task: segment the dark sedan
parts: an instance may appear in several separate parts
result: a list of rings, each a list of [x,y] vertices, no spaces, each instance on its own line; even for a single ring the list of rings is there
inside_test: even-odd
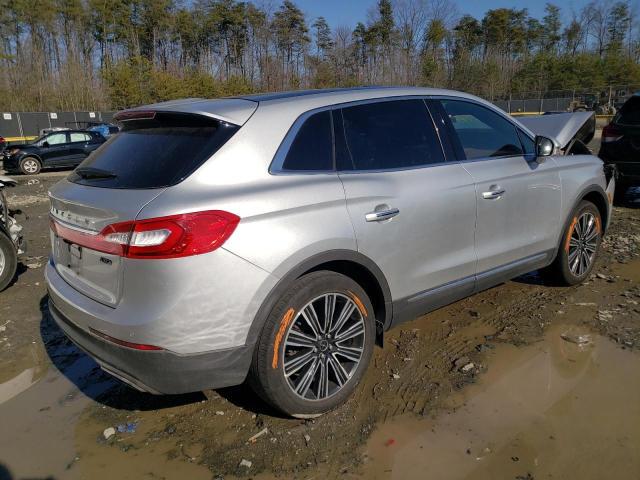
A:
[[[98,132],[82,130],[66,130],[53,132],[47,134],[30,143],[19,145],[13,145],[6,148],[3,155],[4,169],[10,172],[17,171],[27,175],[37,174],[43,168],[51,168],[74,167],[80,163],[93,151],[107,140]]]
[[[636,94],[627,100],[609,124],[603,128],[601,145],[599,156],[606,164],[616,164],[619,176],[616,184],[624,191],[628,187],[634,185],[640,185],[640,94]]]

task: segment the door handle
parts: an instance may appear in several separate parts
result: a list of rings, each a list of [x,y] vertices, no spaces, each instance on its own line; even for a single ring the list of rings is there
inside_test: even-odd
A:
[[[501,198],[505,191],[504,189],[498,188],[499,189],[494,189],[487,192],[483,192],[482,195],[484,199],[496,199]]]
[[[399,208],[389,208],[389,209],[371,212],[366,214],[365,218],[367,222],[376,222],[385,220],[390,219],[394,217],[400,213]]]

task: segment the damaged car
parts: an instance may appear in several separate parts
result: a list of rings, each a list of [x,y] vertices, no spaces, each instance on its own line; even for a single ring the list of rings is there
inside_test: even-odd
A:
[[[15,217],[20,211],[10,209],[8,203],[5,193],[6,188],[15,187],[17,183],[14,179],[0,174],[0,292],[7,288],[12,281],[16,273],[18,262],[18,256],[24,253],[25,243],[22,232],[22,226],[17,222]]]
[[[640,93],[630,97],[619,110],[610,123],[603,128],[601,144],[599,155],[607,165],[614,165],[619,174],[618,183],[621,192],[634,185],[640,185]]]
[[[123,127],[50,192],[51,255],[46,268],[50,313],[61,329],[106,371],[139,390],[159,394],[181,393],[237,385],[247,380],[261,398],[287,415],[309,419],[332,409],[347,401],[366,371],[375,344],[382,345],[387,329],[537,268],[555,283],[573,286],[589,277],[611,217],[611,199],[616,180],[584,146],[592,118],[576,114],[518,121],[482,99],[464,93],[438,89],[389,87],[299,91],[218,99],[189,99],[149,105],[120,112],[114,118]]]

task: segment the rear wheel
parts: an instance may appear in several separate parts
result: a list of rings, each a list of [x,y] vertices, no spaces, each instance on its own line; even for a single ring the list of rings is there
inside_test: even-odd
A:
[[[0,291],[4,290],[10,283],[13,279],[17,268],[17,254],[13,244],[9,238],[4,233],[0,232]]]
[[[41,165],[40,161],[36,158],[32,157],[25,157],[20,161],[19,166],[21,173],[28,175],[33,175],[38,173],[41,169]]]
[[[560,246],[554,263],[545,271],[547,277],[553,281],[566,285],[574,285],[580,283],[586,279],[593,268],[599,249],[603,233],[601,216],[595,205],[587,201],[582,201],[574,211],[566,225]]]
[[[362,288],[350,278],[334,272],[318,271],[299,278],[283,296],[274,308],[266,322],[255,351],[250,381],[255,390],[264,400],[288,415],[304,418],[314,417],[330,410],[345,402],[364,375],[372,353],[375,336],[375,322],[371,302]]]

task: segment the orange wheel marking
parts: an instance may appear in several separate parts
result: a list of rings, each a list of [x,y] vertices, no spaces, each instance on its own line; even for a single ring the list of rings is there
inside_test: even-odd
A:
[[[577,222],[577,217],[574,217],[574,218],[569,228],[567,236],[565,242],[565,251],[568,255],[569,252],[570,242],[573,230]]]
[[[365,307],[362,302],[357,295],[350,291],[348,291],[348,292],[359,309],[364,316],[366,317],[368,316],[367,311]]]
[[[277,370],[278,366],[278,358],[279,346],[287,329],[293,318],[295,312],[293,308],[289,308],[283,317],[275,339],[274,345],[274,349],[272,361],[272,368]]]

